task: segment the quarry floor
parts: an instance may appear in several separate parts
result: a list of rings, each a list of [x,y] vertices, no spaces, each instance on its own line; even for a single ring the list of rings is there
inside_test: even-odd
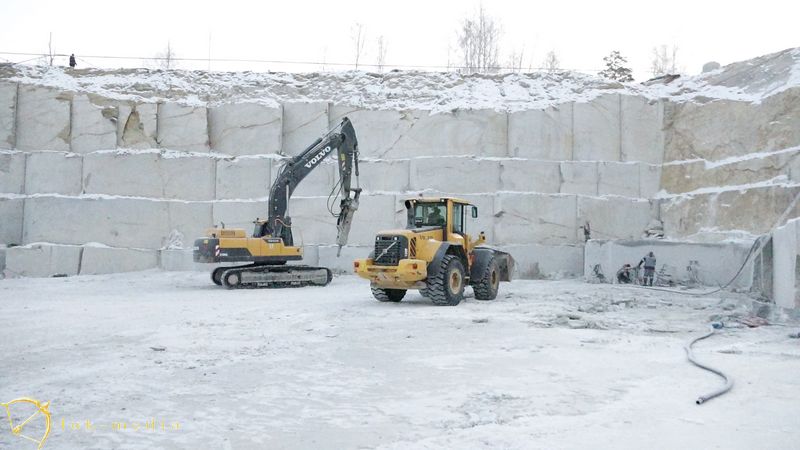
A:
[[[69,449],[432,448],[742,448],[796,448],[800,437],[800,340],[788,336],[800,330],[797,321],[747,329],[735,320],[750,314],[742,301],[727,294],[696,298],[641,288],[588,284],[578,281],[518,281],[503,285],[497,301],[481,302],[469,297],[458,307],[434,307],[415,292],[398,304],[378,304],[363,281],[350,276],[338,277],[326,288],[230,291],[211,285],[206,273],[149,271],[131,274],[44,279],[9,279],[0,281],[0,402],[24,396],[50,401],[53,427],[45,448]],[[721,380],[687,363],[682,345],[707,330],[710,319],[724,321],[726,328],[695,346],[697,358],[728,373],[737,383],[729,394],[698,406],[693,400],[721,385]],[[35,448],[34,444],[14,439],[4,424],[0,430],[0,448]],[[155,431],[145,426],[150,419],[156,421]]]

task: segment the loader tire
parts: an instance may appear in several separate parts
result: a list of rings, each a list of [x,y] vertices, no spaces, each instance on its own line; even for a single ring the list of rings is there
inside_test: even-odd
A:
[[[473,284],[473,289],[476,300],[492,300],[496,299],[499,288],[499,282],[500,276],[498,264],[496,258],[492,257],[480,279]]]
[[[447,255],[442,259],[441,268],[436,275],[428,279],[426,289],[428,296],[434,304],[444,306],[455,306],[459,304],[463,298],[465,283],[465,271],[464,266],[460,259],[454,255]]]
[[[383,302],[400,302],[404,297],[406,293],[406,290],[400,289],[385,289],[372,287],[371,290],[373,295],[378,301]]]

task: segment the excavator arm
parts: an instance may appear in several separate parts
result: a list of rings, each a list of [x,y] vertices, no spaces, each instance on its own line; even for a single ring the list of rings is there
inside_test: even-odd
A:
[[[358,186],[358,143],[355,131],[349,119],[345,117],[340,123],[323,136],[319,138],[302,152],[285,163],[279,173],[270,190],[268,218],[261,232],[262,236],[269,235],[282,238],[285,245],[294,245],[291,230],[291,219],[288,213],[289,201],[298,184],[332,154],[336,154],[338,158],[338,181],[331,194],[333,201],[341,194],[341,199],[338,213],[330,211],[337,219],[337,243],[340,252],[342,246],[346,245],[353,216],[357,209],[361,190]],[[351,182],[353,173],[356,178],[356,187],[352,187]]]

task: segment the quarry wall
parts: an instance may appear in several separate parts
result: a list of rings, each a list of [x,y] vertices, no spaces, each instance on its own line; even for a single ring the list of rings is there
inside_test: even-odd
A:
[[[233,103],[112,98],[95,94],[0,80],[0,265],[10,275],[48,276],[54,274],[105,273],[157,267],[173,270],[210,269],[191,261],[191,242],[213,224],[250,229],[255,218],[265,216],[268,190],[286,156],[295,155],[347,115],[352,121],[360,140],[362,200],[344,256],[335,258],[335,219],[327,214],[326,200],[336,178],[335,160],[327,161],[300,185],[289,206],[299,241],[305,245],[305,262],[349,272],[352,259],[368,253],[376,231],[404,226],[403,199],[419,195],[454,195],[470,201],[479,207],[480,218],[466,225],[471,232],[485,231],[489,242],[515,255],[519,278],[579,276],[592,261],[603,261],[609,274],[634,245],[604,245],[602,252],[584,247],[584,224],[590,224],[592,239],[639,241],[646,229],[662,226],[667,239],[703,244],[694,248],[710,262],[712,252],[738,259],[738,247],[748,248],[754,235],[770,232],[780,216],[800,217],[800,210],[785,211],[800,189],[800,88],[791,87],[758,101],[642,95],[630,90],[612,90],[582,101],[567,101],[536,109],[455,109],[433,113],[423,108],[375,109],[341,102],[252,100]],[[716,283],[729,272],[727,268],[710,269],[706,277]],[[709,244],[743,237],[733,250]],[[677,251],[673,244],[664,244],[667,256]],[[681,268],[683,260],[679,261],[664,261]],[[776,279],[775,290],[786,289]]]
[[[372,110],[324,102],[271,104],[241,103],[201,106],[169,102],[149,103],[119,100],[23,84],[0,82],[0,214],[0,242],[6,245],[6,269],[10,274],[47,276],[56,273],[93,273],[138,270],[144,267],[191,268],[191,244],[207,227],[224,222],[227,227],[250,227],[255,217],[264,217],[269,186],[286,156],[295,155],[347,115],[355,125],[362,157],[360,185],[365,190],[350,238],[350,247],[338,261],[329,246],[335,239],[335,219],[326,212],[327,197],[336,179],[335,161],[329,160],[302,183],[289,205],[298,238],[306,247],[306,262],[348,270],[353,257],[368,254],[375,232],[404,226],[403,199],[416,195],[455,195],[469,200],[479,207],[480,218],[467,226],[474,232],[485,231],[489,242],[516,254],[520,277],[582,274],[584,235],[581,226],[589,221],[594,236],[602,238],[638,238],[659,211],[652,199],[658,190],[663,142],[663,102],[616,94],[604,95],[589,103],[568,103],[547,109],[508,113],[494,110],[464,110],[435,114],[421,110]]]

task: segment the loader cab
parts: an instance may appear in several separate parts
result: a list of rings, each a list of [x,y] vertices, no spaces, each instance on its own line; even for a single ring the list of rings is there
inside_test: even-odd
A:
[[[449,198],[436,198],[430,199],[422,198],[406,200],[405,204],[408,216],[407,229],[419,232],[423,231],[443,229],[445,234],[443,240],[447,240],[450,233],[466,237],[468,215],[477,219],[477,207],[462,200]]]

